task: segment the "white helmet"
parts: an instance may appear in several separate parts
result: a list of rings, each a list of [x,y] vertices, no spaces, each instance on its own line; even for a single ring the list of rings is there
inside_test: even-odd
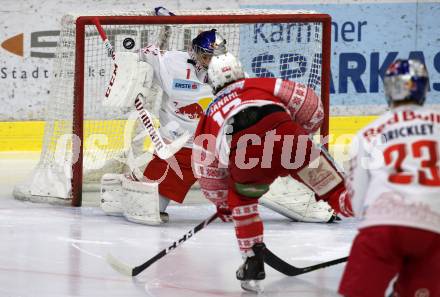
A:
[[[241,64],[235,56],[230,53],[226,53],[219,55],[214,55],[211,60],[209,65],[208,72],[209,83],[213,89],[215,94],[217,92],[227,84],[235,81],[245,77],[245,73],[244,72]]]

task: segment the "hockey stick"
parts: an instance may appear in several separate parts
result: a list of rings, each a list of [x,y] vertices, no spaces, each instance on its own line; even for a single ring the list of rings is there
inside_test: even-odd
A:
[[[300,268],[291,265],[283,260],[277,256],[271,251],[266,247],[264,251],[264,262],[270,266],[274,269],[288,276],[295,276],[309,272],[319,269],[335,265],[341,263],[348,261],[348,257],[344,257],[314,265]]]
[[[171,143],[166,143],[161,136],[158,129],[154,125],[153,117],[151,115],[143,106],[142,99],[144,99],[143,95],[140,92],[136,97],[135,102],[135,106],[139,117],[145,129],[150,136],[154,146],[157,154],[159,158],[164,159],[168,159],[181,149],[191,136],[190,134],[186,132]],[[116,63],[115,55],[113,47],[109,41],[106,34],[99,21],[97,17],[93,21],[106,48],[109,56],[113,59],[115,72],[118,67]]]
[[[157,155],[162,159],[169,159],[178,151],[183,147],[190,137],[188,133],[185,133],[170,144],[166,144],[159,132],[152,121],[152,117],[146,109],[144,108],[142,100],[144,96],[140,92],[136,97],[135,102],[135,106],[138,112],[141,121],[144,127],[150,136],[155,148]]]
[[[162,250],[157,254],[142,264],[136,267],[132,267],[120,261],[110,254],[108,254],[106,260],[114,269],[122,274],[129,276],[135,276],[142,272],[154,263],[166,255],[180,245],[190,238],[195,234],[204,228],[218,217],[218,213],[215,214],[206,219],[185,234],[179,239],[175,241],[168,247]]]
[[[158,46],[160,50],[164,50],[168,47],[169,39],[169,38],[171,34],[171,26],[169,25],[165,25],[163,29],[160,33],[160,39],[159,37],[160,42]],[[171,12],[167,9],[164,7],[159,6],[154,8],[155,14],[157,16],[175,16],[175,14]]]

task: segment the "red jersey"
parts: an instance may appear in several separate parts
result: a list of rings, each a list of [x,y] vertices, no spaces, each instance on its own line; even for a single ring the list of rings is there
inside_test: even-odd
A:
[[[205,196],[218,206],[227,204],[230,181],[230,170],[236,169],[235,179],[238,175],[238,171],[242,176],[251,175],[251,178],[240,179],[239,183],[247,184],[249,179],[255,184],[260,184],[259,177],[269,170],[271,176],[261,183],[266,184],[272,177],[284,174],[289,174],[308,185],[320,198],[325,200],[334,197],[338,203],[340,194],[344,189],[341,177],[328,159],[320,153],[320,168],[309,168],[305,166],[289,169],[282,168],[281,153],[276,155],[275,166],[268,169],[258,165],[254,168],[241,168],[229,163],[232,138],[236,139],[246,135],[250,136],[265,137],[270,127],[260,124],[276,114],[270,115],[244,129],[254,134],[245,134],[240,136],[241,131],[232,136],[229,129],[233,126],[234,116],[242,110],[255,106],[276,105],[283,107],[287,113],[279,117],[283,121],[279,136],[288,135],[298,129],[300,135],[316,131],[320,126],[323,119],[323,109],[321,100],[312,89],[298,83],[271,78],[253,78],[239,80],[221,90],[200,120],[196,131],[192,154],[194,175],[199,179],[201,189]],[[313,143],[306,137],[307,141],[303,147],[305,156],[303,160],[306,166],[311,161],[312,153]],[[254,154],[264,157],[264,150],[261,145],[266,141],[260,138],[261,142],[255,146]],[[286,125],[289,119],[289,115],[296,124]],[[277,151],[281,151],[281,143],[277,142]],[[289,153],[296,152],[296,148]],[[259,127],[263,131],[258,131]]]
[[[207,150],[214,154],[216,159],[219,159],[221,163],[226,162],[229,152],[229,144],[224,130],[232,117],[242,110],[252,106],[262,106],[270,104],[274,104],[282,106],[290,115],[294,121],[304,128],[307,132],[312,133],[319,129],[323,119],[323,107],[320,99],[313,90],[302,84],[275,78],[250,78],[240,80],[226,87],[216,94],[215,98],[208,108],[205,115],[200,120],[194,137],[205,134],[212,135],[215,139],[215,147],[206,142],[202,145],[203,150]]]

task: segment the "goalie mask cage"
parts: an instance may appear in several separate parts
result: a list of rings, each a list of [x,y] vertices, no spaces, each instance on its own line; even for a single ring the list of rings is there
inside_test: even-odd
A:
[[[87,188],[89,184],[98,184],[103,173],[122,173],[129,158],[145,148],[147,144],[139,144],[135,147],[133,121],[127,120],[132,109],[104,107],[100,104],[112,74],[113,62],[108,56],[93,20],[97,17],[115,51],[136,51],[149,44],[159,45],[162,50],[187,50],[192,40],[200,31],[215,28],[227,41],[227,49],[238,57],[250,77],[279,77],[303,83],[313,88],[323,101],[326,118],[319,134],[328,136],[329,110],[331,22],[330,15],[304,11],[274,10],[175,11],[177,16],[153,16],[155,11],[99,14],[89,14],[89,16],[67,15],[62,18],[62,26],[53,68],[54,74],[50,86],[51,94],[47,104],[43,145],[39,163],[25,182],[14,187],[14,196],[18,199],[40,202],[70,203],[74,206],[81,206],[83,187]]]

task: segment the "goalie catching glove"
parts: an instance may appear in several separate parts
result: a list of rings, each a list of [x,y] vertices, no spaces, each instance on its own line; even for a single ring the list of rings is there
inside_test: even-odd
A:
[[[145,62],[139,60],[139,56],[137,53],[125,52],[116,52],[113,71],[103,101],[103,106],[124,107],[132,107],[137,94],[141,93],[148,98],[154,75],[152,66]]]

